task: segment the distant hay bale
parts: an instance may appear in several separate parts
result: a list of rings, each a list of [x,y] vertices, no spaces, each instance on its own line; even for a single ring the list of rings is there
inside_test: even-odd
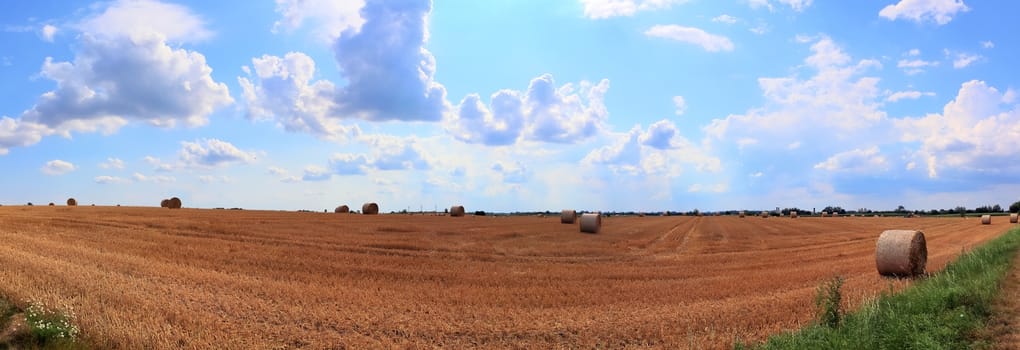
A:
[[[580,220],[580,231],[584,233],[598,233],[601,227],[602,223],[602,217],[600,213],[587,213],[581,215]]]
[[[829,217],[830,215],[831,214],[827,211],[823,211],[821,214],[821,217]]]
[[[362,214],[365,215],[377,215],[379,212],[379,208],[378,204],[373,202],[371,202],[363,204],[362,209]]]
[[[169,199],[163,199],[160,204],[160,207],[165,208],[169,208]]]
[[[911,276],[923,274],[925,270],[927,255],[926,241],[923,232],[915,230],[886,230],[879,237],[876,244],[876,264],[879,274],[887,276]]]
[[[450,210],[450,216],[453,217],[461,217],[465,216],[465,210],[464,206],[456,205],[457,206],[452,206]]]
[[[66,202],[67,206],[77,206],[77,202],[76,199],[72,198],[68,198]]]
[[[645,213],[641,212],[639,212],[638,215],[638,217],[644,217],[646,216]]]
[[[746,213],[744,212],[746,211],[740,211],[739,213],[739,217],[741,218],[745,218]]]
[[[768,218],[769,217],[769,213],[767,211],[763,211],[760,213],[760,217],[764,218]]]
[[[334,211],[334,213],[349,213],[350,211],[349,207],[346,205],[341,205],[337,207],[336,207]]]
[[[168,208],[173,209],[180,209],[182,206],[182,201],[177,197],[172,197],[171,199],[170,197],[168,204]]]
[[[791,211],[790,213],[790,217],[793,218],[798,218],[798,212],[796,211]]]
[[[1020,215],[1020,214],[1016,213],[1011,213],[1010,216],[1009,222],[1012,223],[1018,223],[1018,215]]]
[[[564,224],[571,224],[575,223],[577,218],[577,214],[575,210],[572,210],[566,209],[561,211],[561,223]]]
[[[991,224],[991,216],[989,215],[982,215],[981,218],[981,222],[983,225],[987,225]]]

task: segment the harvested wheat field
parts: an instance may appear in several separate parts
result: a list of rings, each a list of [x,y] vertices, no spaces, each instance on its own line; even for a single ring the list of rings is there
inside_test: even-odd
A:
[[[393,347],[578,348],[602,347],[729,348],[735,340],[752,341],[811,322],[816,285],[836,275],[845,275],[844,302],[852,309],[881,291],[905,286],[909,281],[879,277],[875,264],[875,242],[883,229],[922,229],[928,244],[928,271],[940,270],[953,257],[1004,232],[1010,225],[1004,219],[987,226],[972,218],[802,218],[795,220],[725,217],[606,217],[598,234],[581,234],[576,224],[564,226],[557,217],[473,217],[459,218],[397,215],[345,216],[317,213],[113,207],[44,207],[2,206],[0,218],[0,292],[20,301],[32,299],[73,310],[86,342],[98,348],[368,348]]]

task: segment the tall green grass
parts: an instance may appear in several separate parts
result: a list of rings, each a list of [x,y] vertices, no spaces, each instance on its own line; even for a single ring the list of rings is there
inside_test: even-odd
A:
[[[940,272],[931,275],[898,294],[883,293],[856,312],[846,315],[838,325],[819,323],[794,332],[772,336],[765,343],[749,346],[758,349],[960,349],[984,346],[988,340],[975,336],[991,315],[991,306],[1000,289],[1001,282],[1007,273],[1020,245],[1020,229],[1014,229],[976,249],[962,255]],[[750,348],[743,344],[736,344],[737,349]]]

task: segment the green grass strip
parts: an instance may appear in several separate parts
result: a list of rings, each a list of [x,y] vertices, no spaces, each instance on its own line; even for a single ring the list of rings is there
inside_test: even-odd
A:
[[[987,346],[988,340],[976,336],[977,331],[983,328],[992,312],[992,304],[1000,290],[1001,283],[1011,267],[1011,263],[1020,246],[1020,229],[1013,229],[1005,234],[976,249],[962,255],[938,272],[897,294],[883,293],[857,311],[846,315],[838,326],[830,327],[819,323],[794,332],[773,335],[765,343],[752,346],[737,343],[735,349],[755,348],[760,349],[962,349]]]

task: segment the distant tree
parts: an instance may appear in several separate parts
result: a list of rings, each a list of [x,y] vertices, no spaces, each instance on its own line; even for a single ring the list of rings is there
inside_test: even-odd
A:
[[[997,212],[995,213],[1001,212],[1003,211],[1000,205],[997,204],[992,207],[992,212]]]
[[[967,211],[966,207],[962,206],[958,206],[953,209],[952,213],[956,213],[963,214],[967,212]]]
[[[907,211],[903,205],[899,205],[895,211],[897,213],[906,213]]]
[[[1020,201],[1018,201],[1010,205],[1009,210],[1011,212],[1015,212],[1013,213],[1020,212]]]

